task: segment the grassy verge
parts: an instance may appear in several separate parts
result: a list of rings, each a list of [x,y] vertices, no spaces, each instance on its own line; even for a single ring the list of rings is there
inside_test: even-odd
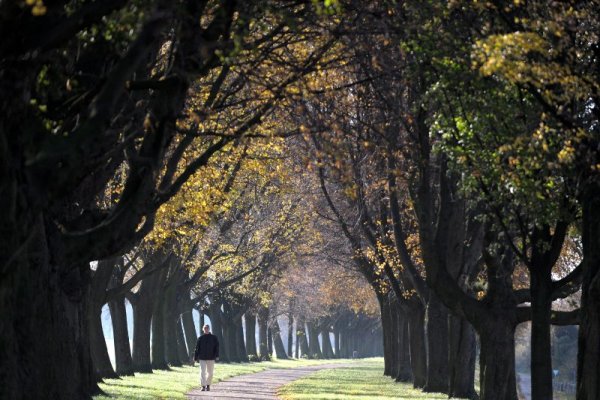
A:
[[[447,399],[447,395],[431,393],[426,393],[413,389],[412,384],[396,383],[388,377],[383,377],[383,359],[370,359],[351,367],[320,371],[286,385],[279,391],[279,395],[286,400],[333,400],[342,399],[359,400],[404,399]]]
[[[199,366],[174,367],[169,371],[158,371],[146,374],[137,374],[133,377],[123,377],[119,379],[108,379],[99,385],[107,395],[95,396],[93,400],[117,399],[121,400],[140,399],[185,399],[185,393],[199,385]],[[274,361],[254,363],[233,363],[229,364],[217,363],[215,367],[214,383],[233,376],[257,372],[272,368],[292,368],[311,365],[352,362],[356,360],[274,360]]]

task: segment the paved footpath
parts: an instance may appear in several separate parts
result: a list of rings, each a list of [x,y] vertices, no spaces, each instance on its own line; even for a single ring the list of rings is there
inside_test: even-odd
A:
[[[210,392],[202,392],[200,387],[186,394],[189,400],[204,400],[208,399],[227,400],[239,399],[254,400],[278,400],[277,391],[281,386],[320,370],[347,367],[351,364],[322,364],[324,365],[311,366],[289,369],[269,369],[256,373],[236,376],[212,385]]]

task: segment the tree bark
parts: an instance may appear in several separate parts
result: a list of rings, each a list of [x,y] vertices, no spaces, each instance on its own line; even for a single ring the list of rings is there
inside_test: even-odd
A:
[[[396,382],[412,382],[412,374],[410,360],[409,340],[408,329],[408,321],[405,313],[401,310],[398,304],[395,308],[396,310],[398,326],[398,369],[397,375],[395,377]]]
[[[164,286],[168,270],[160,271],[161,276],[155,294],[156,297],[154,302],[152,316],[152,369],[169,370],[166,359],[165,336],[164,297],[165,290]]]
[[[245,329],[246,339],[246,345],[247,353],[249,356],[258,357],[257,351],[256,344],[256,316],[250,312],[246,312],[244,317],[245,321],[246,331]]]
[[[315,325],[312,321],[307,321],[308,334],[309,358],[321,359],[323,356],[320,347],[318,337],[318,331]]]
[[[287,340],[288,338],[287,347],[287,353],[290,358],[293,358],[293,347],[294,327],[293,329],[294,324],[294,320],[293,316],[290,312],[288,315],[288,327]]]
[[[196,343],[198,338],[198,334],[196,331],[193,318],[193,309],[190,307],[184,311],[181,316],[186,340],[188,353],[186,358],[189,363],[193,363],[193,360]]]
[[[435,392],[448,393],[449,389],[448,370],[448,313],[446,307],[442,304],[434,293],[430,291],[430,297],[426,309],[426,333],[427,355],[427,382],[423,389],[426,392]]]
[[[241,363],[242,362],[248,362],[248,355],[247,350],[244,339],[244,331],[242,321],[242,315],[239,315],[236,319],[236,327],[235,331],[236,335],[236,342]]]
[[[332,347],[329,330],[327,328],[323,328],[321,331],[322,342],[323,352],[323,357],[327,359],[331,359],[334,358],[333,345]]]
[[[171,263],[162,302],[164,323],[165,359],[170,366],[182,366],[182,362],[180,358],[178,347],[178,331],[182,328],[178,326],[179,316],[179,311],[177,303],[178,289],[181,282],[180,260],[176,260]]]
[[[274,318],[272,328],[273,341],[275,352],[277,359],[286,359],[288,358],[282,341],[280,327],[277,318]]]
[[[581,314],[579,331],[577,365],[577,400],[590,400],[600,398],[600,380],[598,375],[600,370],[600,185],[595,182],[591,182],[582,195],[580,201],[582,208],[582,231],[584,274],[582,285]]]
[[[151,349],[151,339],[152,319],[155,306],[157,299],[157,294],[164,280],[164,271],[160,271],[144,278],[141,282],[137,293],[130,293],[128,297],[132,305],[133,311],[133,338],[132,355],[134,370],[135,372],[152,373]],[[157,262],[164,262],[165,255],[161,252],[157,252],[145,261],[146,266],[154,267]]]
[[[121,376],[124,375],[133,375],[134,373],[127,323],[127,319],[125,302],[123,297],[110,301],[109,304],[113,329],[113,335],[115,350],[115,355],[116,373]]]
[[[305,326],[305,320],[303,316],[299,316],[297,322],[297,343],[299,343],[301,356],[309,357],[309,353],[308,339]]]
[[[515,361],[514,327],[512,322],[506,322],[499,318],[490,318],[483,326],[480,330],[480,340],[481,344],[480,359],[480,396],[482,400],[517,400],[515,369],[514,367]]]
[[[220,344],[220,348],[219,352],[221,361],[226,362],[230,362],[229,355],[229,349],[225,346],[226,344],[223,332],[223,321],[221,308],[221,304],[218,298],[213,298],[210,305],[208,315],[212,324],[211,331],[217,338]]]
[[[55,399],[89,399],[92,392],[98,392],[92,367],[86,313],[88,292],[83,290],[89,279],[89,265],[80,265],[62,268],[54,263],[60,260],[53,257],[53,252],[49,247],[53,241],[52,232],[48,232],[40,214],[29,226],[19,226],[8,232],[10,222],[0,215],[0,224],[3,236],[0,241],[1,274],[0,303],[1,322],[0,327],[0,397],[10,399],[48,398]],[[15,251],[24,237],[30,237],[19,251]]]
[[[176,323],[176,334],[177,344],[178,358],[183,365],[189,363],[188,354],[189,354],[183,327],[182,324],[182,319],[180,315]]]
[[[259,311],[258,316],[259,338],[259,351],[261,360],[266,361],[270,359],[269,351],[268,346],[268,317],[269,313],[268,308],[263,307]]]
[[[411,362],[411,367],[413,375],[413,384],[415,388],[422,388],[425,386],[427,377],[427,357],[425,337],[424,318],[424,310],[418,299],[411,308],[408,314],[409,322],[410,358]]]
[[[477,397],[474,387],[474,383],[476,355],[476,337],[475,330],[468,321],[450,314],[448,318],[449,330],[449,397],[454,398],[465,398],[472,399]]]
[[[108,352],[102,325],[102,310],[103,306],[106,301],[106,290],[110,281],[116,261],[112,259],[98,261],[97,267],[92,276],[89,292],[89,297],[87,314],[89,331],[91,354],[96,377],[99,381],[103,378],[116,378],[118,377],[113,368]]]
[[[531,292],[532,296],[531,307],[531,381],[532,397],[541,400],[553,400],[551,345],[551,334],[550,330],[551,324],[551,276],[549,272],[536,270],[532,270],[530,277],[531,281]]]

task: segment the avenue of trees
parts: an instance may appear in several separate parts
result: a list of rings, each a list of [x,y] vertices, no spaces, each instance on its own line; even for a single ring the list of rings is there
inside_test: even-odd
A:
[[[598,1],[396,1],[76,0],[0,1],[0,398],[87,399],[97,392],[100,379],[188,364],[198,330],[192,315],[208,316],[223,345],[221,359],[232,362],[289,357],[330,358],[384,354],[386,375],[426,391],[482,400],[516,400],[515,332],[520,323],[530,322],[531,389],[534,400],[553,399],[552,351],[577,332],[576,399],[600,399],[600,22]],[[115,349],[115,369],[109,359],[100,316],[106,303],[110,310]],[[126,302],[132,305],[134,332],[127,330]],[[552,326],[570,326],[567,334],[553,338]],[[476,361],[479,365],[479,392],[475,390]]]

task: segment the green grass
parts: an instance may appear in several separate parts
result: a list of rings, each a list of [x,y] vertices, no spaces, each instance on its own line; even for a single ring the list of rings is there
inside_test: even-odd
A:
[[[106,395],[95,396],[93,400],[118,399],[122,400],[137,399],[185,399],[185,393],[194,388],[199,386],[199,366],[174,367],[169,371],[157,371],[145,374],[137,374],[133,377],[123,377],[119,379],[107,379],[99,385]],[[353,360],[273,360],[275,361],[252,363],[234,363],[228,364],[216,363],[213,383],[234,376],[257,372],[270,368],[292,368],[311,365],[349,362]]]
[[[315,373],[286,385],[279,391],[279,395],[286,400],[299,400],[303,399],[320,400],[348,399],[353,400],[400,399],[448,399],[446,394],[424,393],[413,388],[411,384],[397,383],[390,378],[383,376],[383,358],[366,360],[351,367],[319,371]]]

